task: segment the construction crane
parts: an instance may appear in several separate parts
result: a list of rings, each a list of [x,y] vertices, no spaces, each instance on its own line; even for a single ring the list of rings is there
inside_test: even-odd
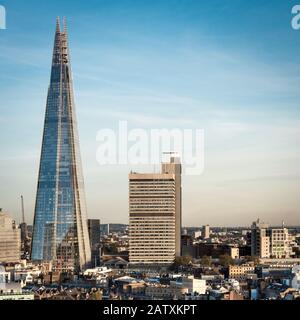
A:
[[[24,202],[23,195],[21,195],[21,203],[22,217],[22,223],[25,223],[25,215],[24,206]]]

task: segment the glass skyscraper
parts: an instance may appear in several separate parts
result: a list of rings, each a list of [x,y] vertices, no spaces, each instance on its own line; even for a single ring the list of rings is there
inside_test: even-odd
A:
[[[59,17],[57,21],[53,54],[50,84],[48,92],[39,173],[35,209],[31,260],[36,261],[52,262],[53,266],[61,270],[72,269],[77,270],[82,269],[90,264],[91,254],[88,232],[83,179],[75,112],[71,69],[67,35],[66,22],[61,32]]]

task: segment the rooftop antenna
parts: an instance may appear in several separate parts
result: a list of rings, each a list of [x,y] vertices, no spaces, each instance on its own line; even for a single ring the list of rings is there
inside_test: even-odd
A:
[[[170,159],[172,155],[178,155],[178,152],[170,151],[168,152],[163,152],[163,155],[169,155]]]
[[[21,203],[22,217],[22,223],[25,223],[25,215],[24,206],[24,202],[23,195],[21,195]]]
[[[165,155],[169,155],[169,162],[171,162],[172,158],[175,160],[176,163],[176,158],[179,157],[179,152],[170,151],[168,152],[164,152],[161,154]],[[162,162],[164,162],[163,160]]]
[[[168,152],[163,152],[164,155],[169,155],[178,154],[178,152],[170,151]]]

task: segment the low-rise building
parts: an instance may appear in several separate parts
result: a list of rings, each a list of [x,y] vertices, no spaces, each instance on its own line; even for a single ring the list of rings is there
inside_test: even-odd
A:
[[[244,300],[244,299],[243,295],[233,290],[230,290],[223,287],[220,287],[222,288],[211,290],[209,293],[209,300]]]
[[[239,259],[240,255],[239,252],[239,248],[237,247],[231,247],[230,250],[230,255],[232,259]]]
[[[147,286],[145,290],[145,295],[148,297],[155,299],[169,299],[180,298],[184,296],[184,295],[188,293],[188,288],[184,288],[181,284],[171,280],[170,285],[156,284],[147,284]]]
[[[300,291],[300,265],[296,265],[298,266],[294,266],[292,270],[293,277],[291,283],[292,288],[296,289],[296,290]]]
[[[5,270],[4,266],[0,266],[0,300],[33,300],[34,298],[34,294],[32,293],[25,293],[22,291],[22,287],[23,283],[21,282],[12,282],[11,279],[11,274]]]
[[[246,280],[249,275],[254,273],[255,269],[254,263],[246,263],[248,264],[236,265],[230,265],[229,268],[229,278],[233,279],[242,280]]]
[[[183,288],[187,288],[187,293],[193,294],[194,293],[201,294],[205,294],[206,292],[206,280],[200,279],[196,279],[192,276],[188,277],[184,277],[182,280],[182,286]]]

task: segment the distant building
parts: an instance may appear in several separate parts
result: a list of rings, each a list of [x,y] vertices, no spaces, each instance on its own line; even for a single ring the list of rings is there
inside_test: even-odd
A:
[[[239,249],[227,244],[217,243],[197,243],[193,245],[189,245],[189,243],[186,244],[188,245],[183,245],[182,248],[182,255],[185,256],[191,256],[192,258],[199,259],[203,257],[204,256],[209,256],[213,258],[219,258],[220,255],[229,255],[234,259],[236,259],[239,254]]]
[[[249,275],[254,273],[255,272],[255,268],[254,263],[246,263],[248,264],[236,265],[230,265],[229,268],[229,278],[231,279],[242,280],[246,280]]]
[[[97,267],[100,263],[100,239],[101,235],[100,230],[100,220],[98,219],[88,219],[88,230],[90,242],[91,250],[91,264]]]
[[[296,290],[284,284],[280,283],[271,283],[266,287],[264,291],[265,297],[266,299],[270,299],[275,300],[282,299],[290,292]]]
[[[230,255],[232,259],[239,259],[240,255],[239,254],[239,248],[237,247],[231,247],[230,250]]]
[[[205,225],[204,227],[203,225],[202,237],[205,239],[209,239],[210,237],[210,227],[209,225]]]
[[[0,208],[0,262],[5,263],[15,263],[20,261],[21,255],[21,231],[17,226],[15,222],[9,215],[5,213]]]
[[[151,282],[146,283],[145,294],[148,297],[159,299],[175,299],[173,298],[181,299],[187,295],[192,295],[196,294],[198,295],[202,295],[206,294],[206,290],[207,288],[205,280],[200,279],[196,279],[192,276],[188,277],[183,277],[181,281],[172,280],[167,283],[149,283]]]
[[[0,265],[0,301],[3,300],[34,300],[34,294],[32,293],[23,293],[22,290],[22,286],[20,282],[11,282],[11,273],[6,271],[4,267],[5,266]]]
[[[170,162],[162,164],[162,169],[161,173],[148,173],[144,174],[136,173],[129,174],[129,218],[130,222],[129,229],[129,262],[132,264],[172,264],[177,256],[181,256],[181,166],[179,158],[175,157],[171,157]]]
[[[101,233],[100,232],[100,220],[98,219],[88,219],[88,227],[89,237],[91,245],[91,246],[95,246],[95,245],[99,244],[100,240]]]
[[[273,258],[277,259],[286,258],[290,258],[294,256],[293,249],[293,237],[289,234],[289,230],[283,226],[280,228],[270,228],[268,224],[260,222],[259,218],[257,221],[252,223],[251,230],[251,255],[256,256],[260,258]]]
[[[182,283],[178,283],[175,281],[171,281],[170,284],[147,284],[146,288],[145,289],[145,296],[154,299],[169,299],[180,298],[184,297],[184,295],[188,293],[188,288],[182,286]]]
[[[101,235],[104,236],[102,235],[108,236],[109,234],[118,233],[126,233],[128,230],[128,225],[126,224],[120,224],[113,223],[109,224],[102,224],[100,225]]]
[[[116,257],[111,257],[110,259],[103,261],[104,266],[106,266],[110,268],[119,269],[123,269],[127,267],[128,265],[128,260],[126,260],[123,258],[119,256],[114,256]],[[107,256],[106,257],[107,259]]]
[[[182,235],[181,238],[181,245],[184,246],[192,246],[193,244],[193,238],[191,236],[187,235]]]
[[[192,276],[188,276],[190,277],[183,277],[182,280],[182,287],[188,289],[187,293],[192,294],[196,293],[200,295],[201,294],[205,294],[206,292],[207,287],[206,284],[206,280],[200,279],[196,279]]]
[[[228,290],[227,288],[221,287],[218,289],[214,289],[209,292],[209,300],[244,300],[244,299],[243,295],[233,290]]]
[[[283,227],[281,228],[274,228],[270,229],[269,233],[270,239],[270,249],[271,257],[280,259],[283,258],[288,258],[293,256],[294,255],[292,246],[291,245],[292,241],[292,237],[289,233],[289,229]]]
[[[267,231],[269,227],[269,225],[265,223],[262,222],[261,223],[259,219],[251,225],[251,254],[252,256],[256,256],[262,258],[269,258],[270,256],[270,240],[269,235]]]
[[[21,258],[24,259],[28,260],[30,259],[31,245],[31,239],[29,236],[28,228],[27,223],[23,222],[19,225],[19,227],[21,231]]]
[[[0,265],[0,290],[3,290],[5,284],[10,282],[11,278],[11,273],[6,271],[4,266]]]
[[[295,289],[300,291],[300,265],[296,265],[298,266],[294,266],[292,270],[293,276],[291,284],[291,286]]]
[[[201,231],[194,231],[193,233],[193,237],[196,239],[200,237],[201,237],[202,233]]]
[[[24,243],[25,243],[26,240],[27,242],[28,236],[27,224],[24,222],[23,222],[19,225],[21,232],[21,242]]]
[[[242,257],[251,256],[251,245],[243,245],[239,246],[239,257]]]

